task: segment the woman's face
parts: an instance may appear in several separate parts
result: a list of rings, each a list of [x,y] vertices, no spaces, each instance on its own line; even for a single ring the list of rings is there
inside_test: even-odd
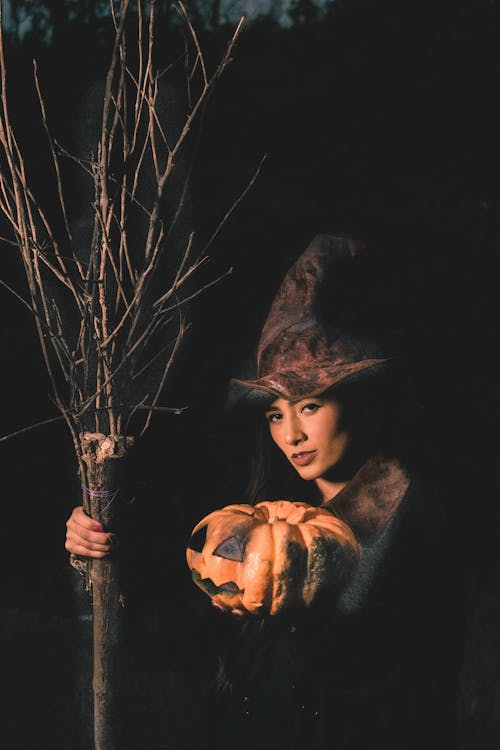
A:
[[[322,477],[337,464],[344,455],[348,444],[348,432],[340,426],[341,406],[335,399],[320,396],[293,402],[278,397],[265,412],[272,439],[284,454],[302,478],[306,480],[315,480]]]

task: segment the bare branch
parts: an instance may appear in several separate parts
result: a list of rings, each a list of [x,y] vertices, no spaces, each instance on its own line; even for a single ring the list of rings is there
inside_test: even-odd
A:
[[[0,285],[7,289],[10,293],[20,301],[33,315],[38,315],[28,301],[23,298],[19,293],[8,284],[0,278]]]
[[[152,418],[152,412],[156,407],[164,386],[167,377],[178,349],[183,339],[186,330],[183,318],[180,315],[178,333],[176,340],[166,364],[159,384],[153,399],[152,404],[148,412],[144,426],[140,434],[141,437],[148,428]]]
[[[259,175],[263,164],[267,157],[266,153],[262,158],[253,176],[248,184],[229,209],[221,220],[210,238],[203,249],[202,254],[205,254],[216,238],[221,230],[226,224],[231,216],[242,201],[246,196],[253,186]]]
[[[142,404],[137,407],[138,410],[146,410],[154,412],[158,412],[169,413],[179,415],[183,413],[188,410],[188,407],[161,407],[148,404]]]
[[[128,303],[122,284],[122,278],[119,273],[113,253],[110,245],[107,228],[103,224],[103,220],[98,207],[94,203],[95,215],[100,226],[104,252],[108,258],[113,271],[118,290],[126,306]],[[103,256],[101,271],[104,277],[104,271],[105,257]]]
[[[183,3],[179,1],[179,6],[182,12],[181,14],[186,22],[193,40],[197,49],[197,53],[194,66],[190,76],[192,78],[197,65],[199,63],[202,71],[204,86],[208,86],[208,80],[203,55],[199,43],[197,35],[192,25]]]
[[[154,363],[158,361],[167,350],[170,349],[172,342],[169,342],[168,344],[158,350],[154,356],[137,372],[132,375],[132,380],[136,380],[148,370]]]
[[[176,276],[172,285],[171,288],[154,303],[154,307],[161,305],[164,301],[170,297],[173,292],[175,292],[179,285],[179,281],[182,274],[190,253],[194,236],[194,232],[191,232],[189,236],[188,242],[182,258],[177,271]]]
[[[78,165],[88,176],[93,177],[92,167],[94,162],[87,160],[82,159],[79,157],[77,157],[66,150],[58,141],[54,139],[54,143],[63,155]]]
[[[34,76],[35,84],[39,103],[41,108],[42,120],[49,143],[52,155],[56,176],[58,196],[68,236],[71,240],[71,232],[69,226],[65,204],[60,169],[59,162],[52,137],[51,136],[48,126],[44,100],[41,91],[39,81],[37,64],[36,60],[33,60]]]
[[[162,309],[162,313],[166,313],[171,311],[182,305],[186,304],[189,301],[193,300],[209,288],[213,286],[223,279],[231,275],[233,271],[233,267],[230,267],[227,271],[201,287],[196,291],[187,297],[182,299],[176,304]]]
[[[65,416],[61,415],[56,417],[40,421],[29,426],[25,427],[1,437],[0,438],[0,443],[8,440],[12,438],[28,432],[38,428],[54,422],[63,420]]]

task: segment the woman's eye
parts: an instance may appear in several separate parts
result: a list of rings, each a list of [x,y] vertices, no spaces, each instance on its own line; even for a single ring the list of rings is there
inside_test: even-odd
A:
[[[301,409],[302,412],[311,413],[313,413],[317,411],[320,407],[320,405],[316,403],[312,402],[305,404]]]
[[[281,420],[282,416],[281,414],[277,413],[272,413],[267,415],[267,421],[270,423],[275,423]]]

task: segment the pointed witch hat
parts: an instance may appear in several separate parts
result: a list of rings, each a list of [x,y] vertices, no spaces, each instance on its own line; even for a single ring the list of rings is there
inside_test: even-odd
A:
[[[315,236],[306,250],[286,274],[273,302],[260,338],[257,354],[257,378],[253,380],[233,379],[233,383],[248,388],[260,390],[291,401],[317,395],[347,379],[365,371],[378,367],[393,357],[383,357],[377,342],[355,336],[323,321],[318,311],[318,296],[324,287],[328,274],[335,274],[335,268],[347,263],[364,249],[364,245],[356,240],[322,234]]]

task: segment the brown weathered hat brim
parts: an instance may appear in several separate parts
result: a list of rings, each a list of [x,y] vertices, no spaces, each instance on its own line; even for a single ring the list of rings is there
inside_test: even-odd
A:
[[[364,371],[372,369],[382,365],[392,359],[392,357],[380,359],[368,359],[349,363],[316,365],[310,369],[279,371],[274,372],[260,378],[253,380],[232,379],[232,383],[251,389],[263,391],[290,401],[296,401],[312,396],[316,396],[347,379]]]

